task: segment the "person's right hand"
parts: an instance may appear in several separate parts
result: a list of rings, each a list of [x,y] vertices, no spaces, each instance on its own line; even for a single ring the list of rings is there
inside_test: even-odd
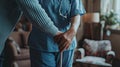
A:
[[[69,48],[70,45],[75,34],[75,31],[72,29],[70,29],[64,33],[61,33],[57,35],[54,37],[54,41],[59,45],[59,48],[60,52],[64,51],[64,50]]]

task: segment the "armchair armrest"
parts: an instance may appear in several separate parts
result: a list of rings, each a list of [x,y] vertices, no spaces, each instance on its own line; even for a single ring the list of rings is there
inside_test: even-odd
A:
[[[75,49],[74,55],[74,59],[73,63],[77,62],[76,61],[76,59],[80,59],[84,57],[85,52],[83,48],[77,48],[79,49]]]
[[[106,62],[108,63],[112,63],[112,59],[113,60],[115,56],[115,52],[113,51],[109,51],[108,53],[107,51]]]
[[[7,53],[11,53],[7,55],[11,55],[13,57],[18,55],[18,53],[19,55],[21,51],[20,48],[14,40],[10,37],[9,37],[6,42],[6,49]]]
[[[85,51],[84,48],[80,48],[76,50],[79,52],[80,52],[81,56],[82,59],[85,55]]]
[[[115,52],[114,51],[110,51],[106,53],[108,54],[106,55],[111,55],[115,57]]]
[[[75,59],[80,59],[84,57],[85,51],[83,48],[79,48],[75,49],[74,55],[73,66],[74,67],[79,67],[81,65],[75,61],[77,60]]]
[[[82,48],[78,48],[80,49],[76,49],[75,52],[74,58],[76,59],[80,59],[84,57],[85,55],[85,50]]]

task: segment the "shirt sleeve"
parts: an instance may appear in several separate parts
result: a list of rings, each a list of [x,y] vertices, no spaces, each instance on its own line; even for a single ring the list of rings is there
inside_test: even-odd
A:
[[[23,12],[27,17],[33,24],[34,25],[40,29],[42,31],[53,36],[55,36],[58,31],[58,29],[53,23],[46,13],[45,11],[41,6],[38,1],[39,0],[16,0],[16,1],[20,7]]]
[[[82,15],[86,13],[86,12],[83,5],[81,0],[71,0],[71,8],[70,17],[72,17],[78,14]]]

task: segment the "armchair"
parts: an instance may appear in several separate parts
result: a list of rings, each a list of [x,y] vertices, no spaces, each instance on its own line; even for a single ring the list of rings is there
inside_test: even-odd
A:
[[[29,50],[27,42],[28,38],[30,32],[21,32],[23,33],[19,32],[12,32],[8,39],[7,40],[5,45],[4,54],[4,58],[3,67],[30,67],[30,61]]]
[[[100,65],[103,66],[105,66],[101,63],[105,62],[104,63],[108,64],[108,66],[112,66],[112,61],[115,56],[115,52],[113,50],[112,52],[111,42],[108,40],[102,40],[98,41],[86,39],[85,38],[84,43],[82,47],[84,48],[80,48],[76,49],[75,54],[75,63],[78,62],[89,63],[89,65],[92,64],[96,65],[94,64],[98,65],[96,63],[98,62],[99,67]],[[78,65],[79,64],[74,64],[76,67],[79,67],[77,66],[75,65]],[[104,62],[99,62],[102,60]],[[96,58],[97,58],[97,60],[95,61]],[[95,63],[93,63],[94,61],[96,62]],[[81,65],[79,63],[80,67]],[[82,67],[86,67],[84,66],[82,66]],[[98,61],[98,57],[99,59]]]

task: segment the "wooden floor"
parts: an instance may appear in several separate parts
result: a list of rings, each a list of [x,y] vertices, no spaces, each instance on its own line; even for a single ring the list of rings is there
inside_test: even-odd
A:
[[[112,67],[120,67],[120,59],[115,58],[113,61]]]

